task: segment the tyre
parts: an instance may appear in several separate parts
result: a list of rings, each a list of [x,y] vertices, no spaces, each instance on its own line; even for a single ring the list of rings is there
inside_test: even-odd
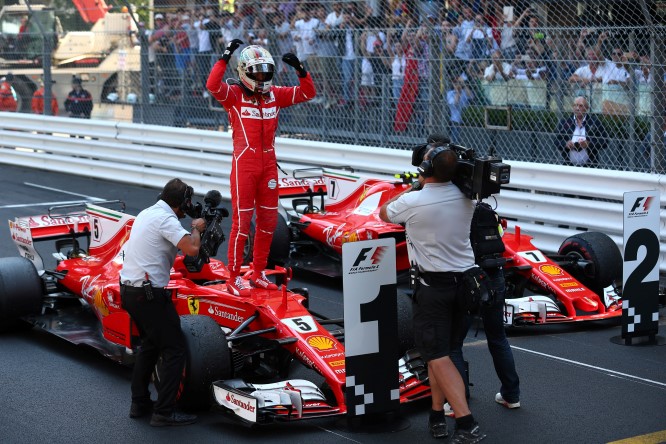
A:
[[[277,224],[273,234],[272,242],[269,250],[268,263],[269,266],[280,265],[284,264],[288,258],[289,254],[291,238],[289,228],[283,216],[278,214]],[[253,259],[253,252],[256,226],[253,220],[250,226],[250,230],[243,252],[243,265],[249,265]]]
[[[615,242],[608,236],[599,232],[584,232],[572,236],[566,239],[559,248],[559,255],[570,255],[587,260],[593,263],[591,267],[573,269],[571,274],[584,285],[599,294],[616,279],[622,277],[622,271],[623,263],[621,254]]]
[[[24,316],[41,313],[43,293],[42,282],[32,262],[22,257],[12,257],[10,258],[0,258],[0,331],[8,331],[21,325],[28,325],[19,319]]]
[[[410,297],[403,292],[398,292],[397,299],[398,331],[398,336],[399,352],[398,358],[403,357],[406,352],[414,348],[414,338],[412,318],[412,301]]]
[[[187,347],[187,355],[185,373],[183,384],[183,392],[178,402],[185,410],[205,410],[210,407],[211,397],[211,386],[214,381],[222,379],[229,379],[232,375],[231,353],[224,333],[216,322],[211,317],[194,315],[181,316],[181,328],[185,336]]]

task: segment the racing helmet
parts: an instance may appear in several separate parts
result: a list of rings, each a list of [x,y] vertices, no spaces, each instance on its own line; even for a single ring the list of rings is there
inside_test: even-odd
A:
[[[238,66],[239,79],[244,86],[252,92],[264,94],[269,92],[271,86],[275,68],[274,60],[268,50],[258,45],[250,45],[243,49],[239,55]]]

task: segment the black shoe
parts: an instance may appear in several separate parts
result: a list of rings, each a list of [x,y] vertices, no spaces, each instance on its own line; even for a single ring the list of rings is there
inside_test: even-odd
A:
[[[487,435],[481,433],[478,423],[475,423],[473,427],[468,430],[456,428],[456,429],[451,439],[451,444],[472,444],[477,443],[486,438]]]
[[[448,435],[448,428],[445,417],[444,419],[432,421],[433,420],[429,420],[428,424],[429,430],[433,438],[437,439],[446,438]]]
[[[187,414],[185,413],[175,412],[168,416],[155,413],[154,412],[151,418],[150,425],[155,427],[172,426],[177,426],[193,424],[197,419],[196,415]]]
[[[147,415],[152,412],[153,406],[153,401],[141,403],[139,402],[132,402],[129,414],[129,418],[138,418],[143,417]]]

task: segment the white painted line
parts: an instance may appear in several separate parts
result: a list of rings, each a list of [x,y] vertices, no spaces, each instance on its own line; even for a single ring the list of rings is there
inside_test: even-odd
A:
[[[26,182],[23,184],[32,187],[44,189],[54,191],[61,193],[66,194],[83,197],[87,199],[94,200],[105,200],[100,198],[85,195],[64,190],[45,186]]]
[[[316,427],[326,432],[330,433],[339,437],[347,440],[352,442],[361,444],[361,442],[350,438],[335,432],[333,432],[333,431],[320,426],[318,426]]]
[[[70,204],[81,203],[81,200],[74,201],[70,201],[48,202],[35,203],[25,204],[17,204],[0,206],[0,209],[9,208],[33,207],[40,206],[46,206],[65,205]],[[99,200],[98,198],[94,200]]]
[[[517,350],[526,352],[575,365],[584,367],[607,373],[611,376],[620,377],[656,385],[666,389],[666,383],[661,382],[648,379],[612,370],[568,359],[531,350],[511,345],[511,348]]]

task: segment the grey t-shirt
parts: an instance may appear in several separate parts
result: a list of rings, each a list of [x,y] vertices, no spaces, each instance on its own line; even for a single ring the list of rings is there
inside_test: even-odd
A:
[[[469,238],[471,221],[474,210],[474,203],[464,196],[457,186],[450,182],[444,183],[427,183],[421,191],[406,193],[387,206],[387,217],[394,223],[404,223],[407,237],[408,253],[411,262],[418,264],[421,272],[462,272],[475,265],[474,255]]]
[[[140,286],[145,279],[147,274],[152,285],[156,287],[166,287],[170,279],[170,272],[178,250],[177,245],[183,237],[189,233],[180,223],[177,216],[165,201],[159,200],[157,203],[139,213],[135,220],[130,233],[130,237],[125,247],[125,256],[120,276],[121,283],[136,286]]]

